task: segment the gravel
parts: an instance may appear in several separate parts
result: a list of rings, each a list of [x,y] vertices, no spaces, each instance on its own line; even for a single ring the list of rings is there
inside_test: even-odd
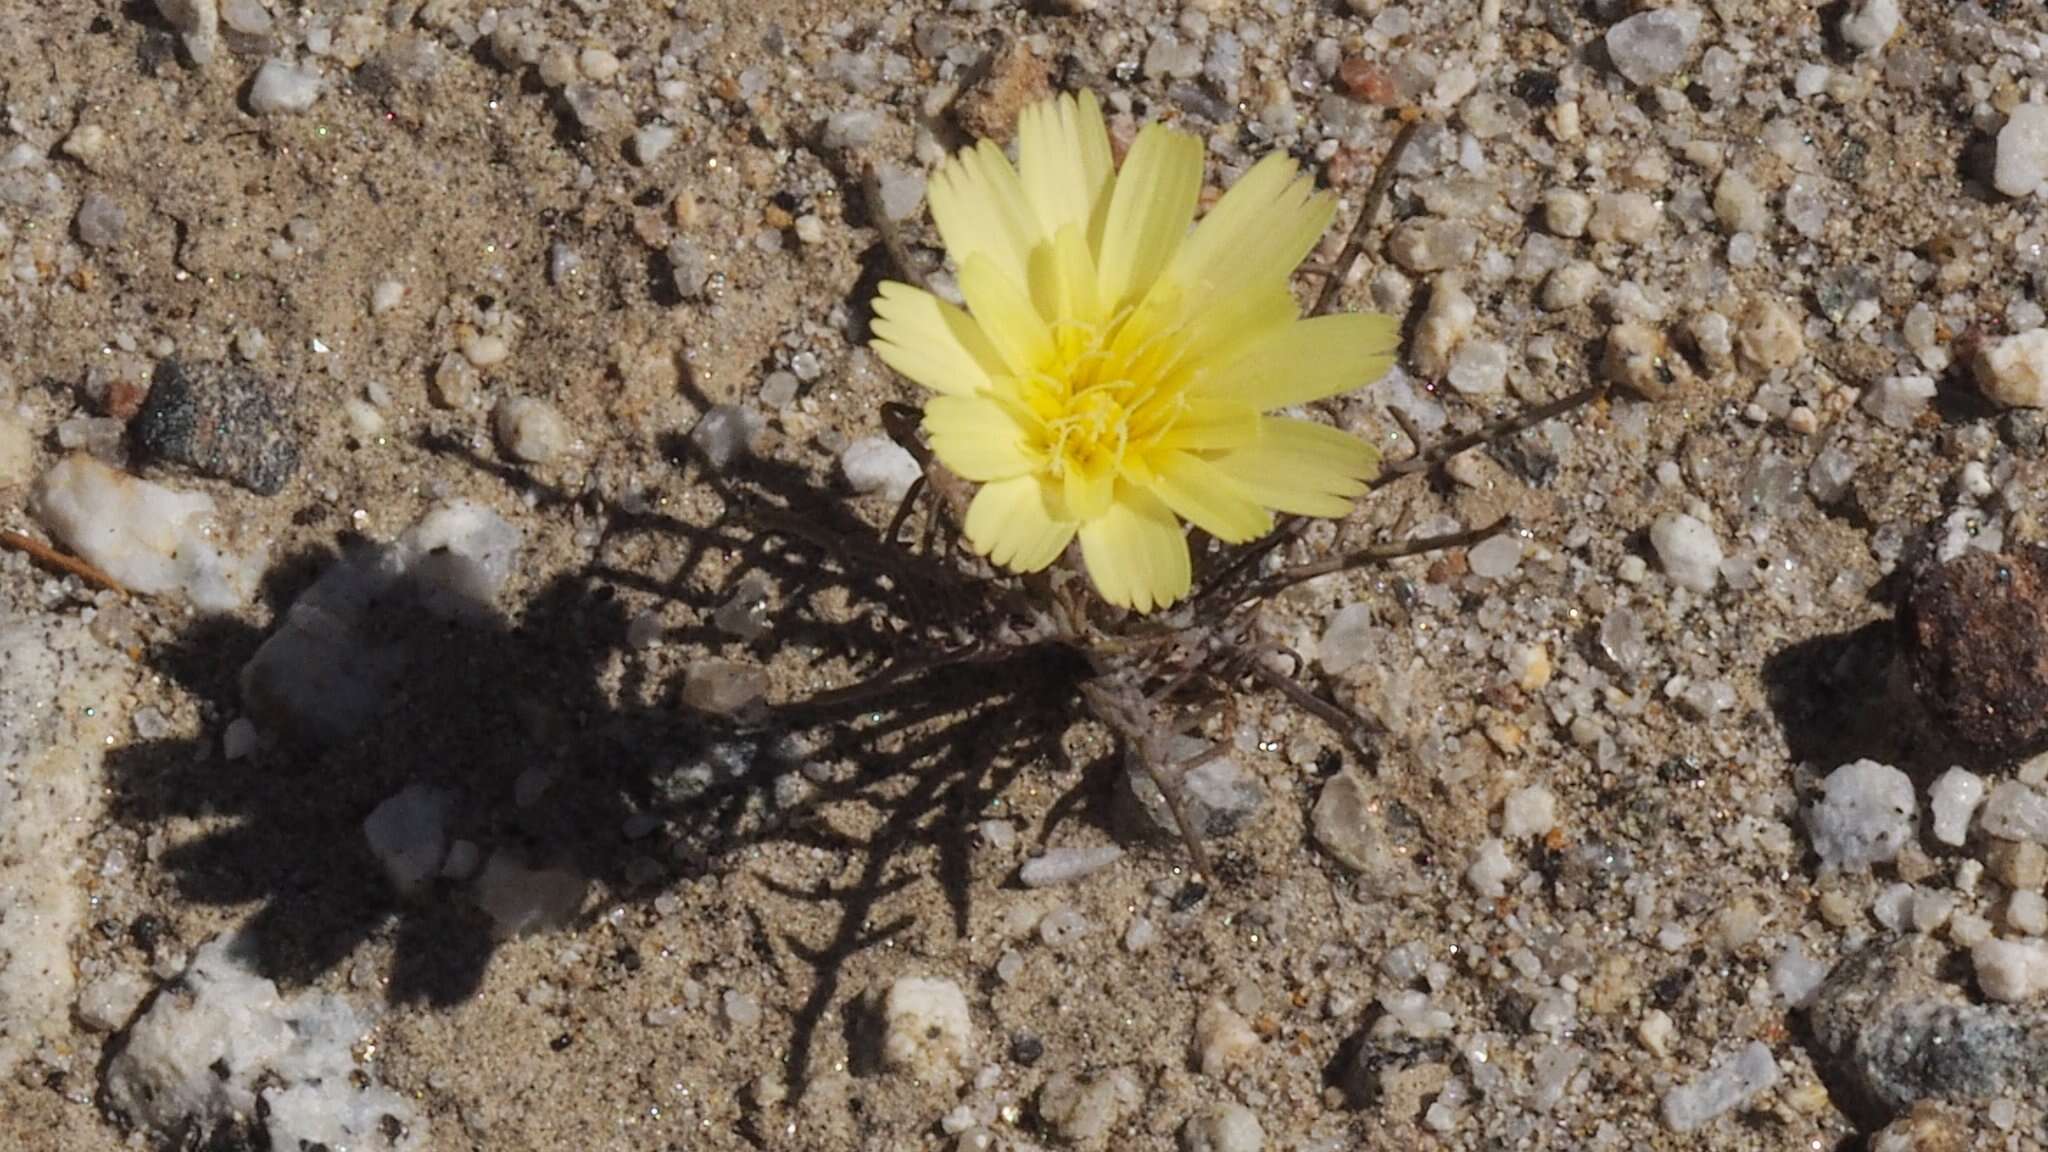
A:
[[[1917,805],[1911,780],[1897,769],[1867,759],[1838,767],[1825,778],[1820,799],[1808,810],[1807,823],[1814,848],[1824,865],[1859,870],[1895,859],[1913,836],[1917,825]]]
[[[1725,555],[1720,542],[1711,527],[1695,517],[1685,514],[1667,514],[1654,521],[1650,531],[1650,540],[1665,573],[1676,586],[1698,592],[1710,592],[1716,587]]]
[[[2048,408],[2048,328],[2035,327],[2014,335],[1986,341],[1973,361],[1973,370],[1980,389],[1993,403],[2006,408]]]
[[[1994,177],[1994,184],[1999,192],[2018,199],[2033,196],[2048,180],[2048,103],[2028,102],[2015,105],[1997,136]]]
[[[310,109],[323,92],[324,79],[316,68],[274,58],[264,63],[256,73],[248,92],[249,109],[260,116],[303,113]]]
[[[1663,1097],[1662,1112],[1666,1123],[1673,1131],[1684,1133],[1696,1131],[1720,1117],[1746,1107],[1775,1086],[1781,1078],[1781,1070],[1769,1047],[1761,1042],[1751,1042],[1704,1074],[1684,1085],[1673,1089]]]
[[[1640,85],[1652,84],[1677,72],[1687,61],[1701,28],[1702,16],[1689,8],[1674,7],[1648,11],[1623,19],[1609,28],[1605,35],[1605,44],[1609,58],[1616,70],[1631,82]]]
[[[961,1077],[974,1053],[974,1029],[964,994],[955,982],[938,978],[902,977],[892,982],[881,999],[880,1014],[882,1027],[880,1055],[883,1067],[927,1081],[949,1082]]]

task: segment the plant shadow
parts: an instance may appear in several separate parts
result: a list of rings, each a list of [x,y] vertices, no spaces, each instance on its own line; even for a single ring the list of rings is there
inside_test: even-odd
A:
[[[982,645],[990,607],[948,558],[883,545],[846,500],[793,465],[755,458],[719,471],[681,437],[667,447],[685,462],[681,482],[716,494],[719,511],[695,522],[653,500],[600,508],[473,456],[469,462],[519,488],[542,508],[593,517],[605,525],[588,562],[523,596],[516,614],[436,612],[430,598],[400,586],[369,604],[351,641],[393,659],[370,710],[352,731],[320,740],[283,738],[230,761],[214,740],[144,740],[108,756],[115,818],[141,832],[195,829],[153,858],[176,901],[252,910],[241,930],[261,973],[290,986],[316,981],[372,940],[389,942],[388,996],[394,1003],[456,1004],[478,991],[498,947],[515,929],[556,926],[564,917],[511,923],[485,892],[495,868],[521,886],[574,878],[566,912],[651,899],[695,877],[736,867],[740,851],[777,842],[825,850],[844,862],[836,879],[801,888],[765,881],[776,894],[830,908],[831,931],[784,941],[813,971],[787,1053],[787,1083],[802,1092],[816,1039],[843,1004],[841,970],[849,959],[907,927],[888,899],[912,884],[936,884],[959,934],[970,922],[972,839],[962,831],[1023,770],[1060,759],[1080,664],[1057,645]],[[646,658],[642,603],[661,606],[664,650],[757,665],[795,651],[810,663],[804,680],[863,684],[737,719],[682,707],[676,669]],[[243,623],[203,619],[146,653],[145,662],[223,720],[248,712],[241,672],[268,637]],[[443,843],[473,862],[450,875],[437,851],[427,880],[401,893],[370,848],[363,821],[382,804],[414,788],[445,798]],[[286,562],[272,596],[281,610],[334,556],[317,550]],[[828,815],[847,804],[866,809],[869,834],[849,835]],[[733,605],[772,589],[742,611],[747,628],[721,626]],[[428,451],[467,454],[466,446],[427,442]]]

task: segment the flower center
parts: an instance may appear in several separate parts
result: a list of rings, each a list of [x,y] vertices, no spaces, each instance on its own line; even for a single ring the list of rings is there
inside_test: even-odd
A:
[[[1030,402],[1043,430],[1042,446],[1051,476],[1062,477],[1071,469],[1093,477],[1116,471],[1129,453],[1142,453],[1175,424],[1187,401],[1167,378],[1178,351],[1175,334],[1126,309],[1100,325],[1065,319],[1054,328],[1055,349],[1044,368],[1027,383]]]

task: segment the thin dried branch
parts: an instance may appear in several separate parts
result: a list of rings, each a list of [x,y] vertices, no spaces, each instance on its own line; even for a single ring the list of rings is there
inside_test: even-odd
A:
[[[52,547],[25,535],[11,531],[0,531],[0,545],[24,552],[36,563],[77,577],[99,587],[111,590],[126,596],[128,592],[118,581],[87,561],[58,551]]]
[[[1377,167],[1345,244],[1324,280],[1310,316],[1322,316],[1333,308],[1350,269],[1360,255],[1379,209],[1386,196],[1401,157],[1423,124],[1420,118],[1409,118],[1402,126]]]
[[[1208,854],[1191,816],[1183,784],[1186,768],[1173,762],[1171,755],[1172,730],[1160,722],[1142,691],[1122,675],[1097,676],[1080,684],[1080,692],[1091,712],[1115,734],[1134,763],[1161,792],[1201,881],[1212,875]]]
[[[1419,449],[1415,455],[1385,466],[1374,483],[1375,487],[1383,486],[1401,477],[1425,470],[1474,447],[1499,441],[1605,396],[1609,390],[1608,384],[1600,383],[1484,426],[1470,433],[1459,435]]]
[[[1486,525],[1458,532],[1375,545],[1351,551],[1319,561],[1294,566],[1271,575],[1254,587],[1252,597],[1266,597],[1305,581],[1347,570],[1387,563],[1393,560],[1458,547],[1466,547],[1512,529],[1514,525],[1512,517],[1504,516]]]

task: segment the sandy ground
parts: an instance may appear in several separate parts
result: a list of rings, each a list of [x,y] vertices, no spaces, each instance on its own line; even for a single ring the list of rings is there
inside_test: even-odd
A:
[[[67,869],[88,905],[69,947],[83,984],[112,971],[169,979],[203,940],[240,926],[269,978],[382,1007],[363,1065],[420,1106],[430,1149],[892,1149],[1090,1144],[1041,1097],[1049,1079],[1127,1074],[1135,1088],[1093,1146],[1169,1149],[1218,1105],[1248,1108],[1270,1148],[1845,1148],[1886,1121],[1845,1096],[1771,972],[1790,945],[1825,964],[1890,935],[1876,904],[1898,882],[1957,895],[1956,913],[2004,923],[1987,845],[1920,842],[1872,874],[1823,870],[1799,814],[1828,770],[1870,756],[1927,782],[1963,755],[1901,703],[1883,629],[1916,541],[1981,530],[2037,541],[2044,468],[2039,421],[1986,404],[1963,369],[1967,342],[2041,324],[2042,216],[1986,186],[1990,143],[2005,113],[2044,85],[2038,8],[1916,5],[1882,51],[1860,55],[1833,31],[1842,9],[1779,0],[1711,5],[1678,74],[1641,86],[1617,76],[1601,37],[1626,5],[1294,3],[931,4],[562,2],[500,12],[458,1],[279,3],[267,34],[232,32],[201,67],[153,7],[53,0],[0,19],[0,156],[0,249],[0,399],[34,439],[30,466],[0,478],[0,524],[35,533],[27,480],[62,457],[65,420],[129,415],[157,360],[245,362],[277,400],[301,464],[272,497],[159,464],[145,475],[212,496],[271,559],[262,595],[241,611],[202,618],[173,595],[119,604],[10,556],[0,594],[20,618],[95,616],[133,689],[95,704],[118,718]],[[1345,302],[1422,313],[1443,269],[1394,251],[1398,221],[1462,221],[1472,243],[1447,258],[1509,362],[1508,392],[1464,397],[1417,367],[1337,407],[1342,422],[1409,452],[1393,408],[1444,434],[1600,380],[1610,329],[1631,321],[1669,337],[1669,370],[1504,445],[1379,490],[1342,530],[1345,542],[1517,518],[1525,546],[1511,573],[1478,575],[1463,550],[1306,584],[1263,608],[1265,634],[1340,672],[1313,678],[1382,727],[1366,764],[1315,718],[1254,691],[1209,728],[1265,797],[1199,890],[1172,840],[1135,837],[1116,813],[1121,761],[1059,660],[948,672],[778,736],[737,739],[676,703],[685,669],[714,656],[767,668],[773,701],[795,701],[918,653],[982,609],[788,530],[872,540],[890,504],[847,492],[836,461],[891,401],[917,398],[864,350],[866,302],[888,263],[861,180],[867,164],[912,174],[1042,85],[1098,88],[1124,132],[1157,116],[1208,137],[1216,183],[1276,145],[1320,165],[1351,214],[1404,104],[1427,119]],[[392,622],[432,632],[370,730],[340,744],[221,755],[241,667],[291,600],[351,538],[390,539],[448,498],[475,499],[520,527],[525,550],[488,623]],[[502,940],[456,879],[396,897],[359,831],[380,800],[421,781],[456,792],[451,835],[572,870],[592,883],[574,922]],[[0,1088],[0,1144],[33,1152],[125,1146],[98,1079],[121,1040],[63,1020]],[[905,975],[955,981],[971,1007],[973,1056],[954,1083],[876,1066],[875,1000]],[[1661,1102],[1756,1039],[1771,1049],[1781,1078],[1698,1132],[1672,1132]],[[1560,186],[1654,203],[1649,236],[1555,237],[1541,195]],[[1711,593],[1676,588],[1648,534],[1661,514],[1704,519],[1731,560]],[[516,462],[495,441],[488,412],[509,395],[551,402],[574,440],[545,464]],[[1339,772],[1358,775],[1374,866],[1354,872],[1318,844],[1311,813]],[[1941,1120],[1983,1147],[2038,1147],[2039,1102],[1965,1102]],[[688,433],[718,403],[763,413],[754,463],[709,468]],[[1466,873],[1504,833],[1503,802],[1533,785],[1555,797],[1556,826],[1504,842],[1507,877],[1489,894]],[[251,76],[273,56],[312,61],[325,88],[305,112],[253,114]],[[1047,847],[1113,844],[1128,854],[1074,886],[1025,889],[1016,867]],[[1760,301],[1786,309],[1800,345],[1779,365],[1698,335],[1709,312],[1747,338]],[[1892,427],[1857,402],[1886,377],[1925,372],[1940,395]],[[477,331],[510,345],[451,406],[430,385]],[[1221,1003],[1257,1045],[1205,1071],[1196,1017]],[[1538,307],[1551,265],[1584,259],[1600,287],[1586,303]],[[719,616],[749,573],[766,579],[765,631],[742,639]],[[1724,170],[1758,188],[1760,233],[1716,217]],[[86,243],[76,214],[99,195],[126,218],[112,242]],[[747,763],[732,785],[692,792],[691,766]],[[1845,493],[1815,491],[1825,452],[1856,466]],[[938,261],[922,210],[899,226],[922,260]],[[1907,331],[1916,304],[1937,314],[1933,357]],[[669,123],[674,143],[646,159],[634,128]],[[2017,769],[1997,756],[1967,760],[1994,783]],[[1318,529],[1292,555],[1327,555],[1337,535]]]

